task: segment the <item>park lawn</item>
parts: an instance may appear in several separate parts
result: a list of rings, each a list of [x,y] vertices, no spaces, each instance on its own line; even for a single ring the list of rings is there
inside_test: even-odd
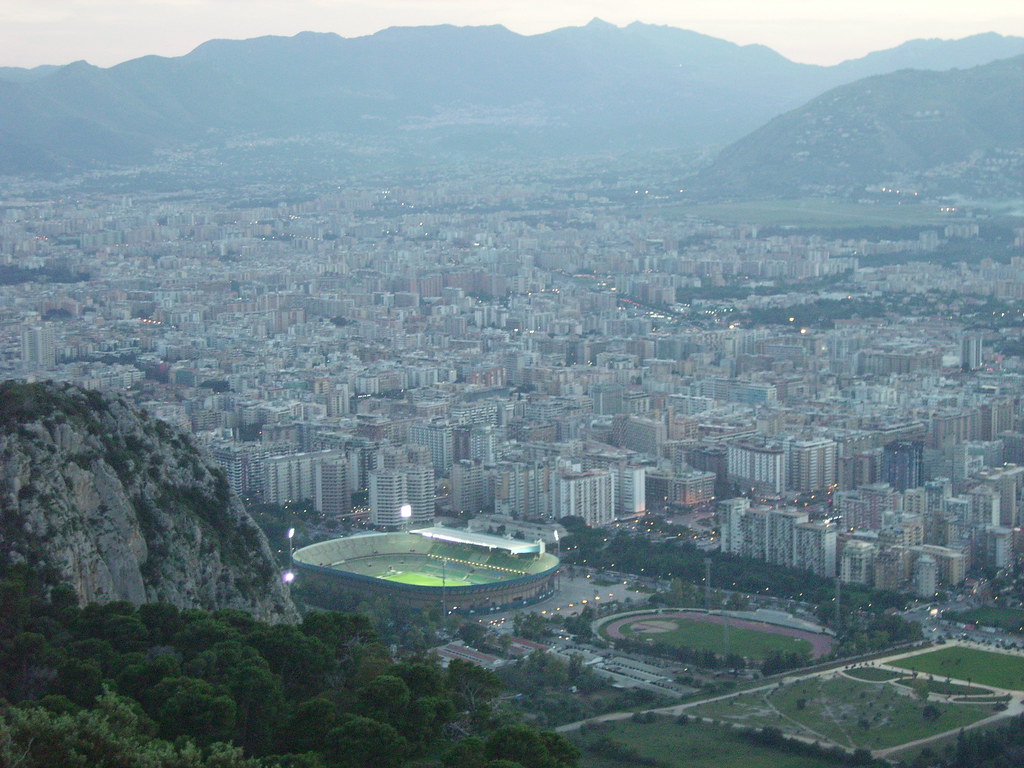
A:
[[[812,645],[804,639],[746,629],[732,626],[728,627],[728,642],[726,646],[726,630],[722,624],[661,616],[656,616],[656,621],[673,622],[676,626],[675,630],[653,633],[631,631],[629,624],[619,627],[623,635],[632,639],[652,638],[653,642],[663,642],[672,646],[711,650],[718,654],[735,653],[748,658],[763,659],[772,651],[791,652],[810,657]]]
[[[895,680],[901,676],[901,673],[875,667],[861,667],[848,670],[844,670],[844,674],[857,679],[870,682],[886,682]]]
[[[915,679],[904,677],[898,681],[899,684],[907,686],[917,691],[925,690],[929,692],[944,695],[969,696],[979,696],[990,695],[994,693],[991,689],[954,683],[947,683],[943,680],[922,678]]]
[[[863,683],[839,677],[829,679],[815,677],[772,689],[738,696],[731,704],[725,700],[693,708],[689,713],[750,727],[772,726],[802,736],[830,741],[848,748],[880,749],[896,746],[943,731],[964,726],[993,714],[992,706],[927,702],[899,692],[895,686]],[[938,715],[931,719],[926,716],[926,706]]]
[[[952,646],[911,656],[887,664],[894,667],[911,670],[944,678],[949,677],[1011,690],[1024,690],[1024,657],[956,646]]]
[[[972,623],[1000,628],[1015,633],[1024,633],[1024,610],[989,607],[983,607],[976,609],[955,613],[947,613],[945,618],[965,623]]]
[[[664,768],[839,768],[840,763],[823,758],[797,755],[752,744],[730,728],[712,724],[691,722],[683,726],[668,718],[658,718],[652,723],[637,723],[630,721],[618,721],[602,724],[595,728],[568,734],[585,751],[581,763],[588,768],[632,768],[644,764],[637,760],[613,758],[598,748],[588,751],[585,746],[605,737],[635,751],[637,755]]]
[[[694,216],[727,223],[754,224],[764,226],[791,226],[841,228],[852,228],[866,226],[905,227],[952,223],[955,219],[939,212],[937,206],[910,205],[863,204],[821,199],[799,199],[795,200],[769,200],[697,205],[668,205],[647,211],[646,216],[670,219]]]

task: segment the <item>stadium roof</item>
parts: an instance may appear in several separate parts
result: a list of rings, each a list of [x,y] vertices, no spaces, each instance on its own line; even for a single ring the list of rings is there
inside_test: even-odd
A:
[[[529,542],[505,537],[448,528],[438,526],[411,530],[410,533],[418,534],[424,537],[462,544],[472,545],[507,551],[513,554],[538,554],[544,551],[543,542],[539,541]]]

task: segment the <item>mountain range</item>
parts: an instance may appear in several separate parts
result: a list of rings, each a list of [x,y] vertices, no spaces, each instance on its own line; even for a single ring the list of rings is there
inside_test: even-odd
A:
[[[938,70],[974,66],[1024,53],[1024,38],[984,34],[955,41],[921,40],[828,67],[796,63],[761,45],[741,46],[691,31],[636,23],[620,28],[595,19],[591,24],[525,37],[500,26],[390,28],[370,36],[350,39],[320,32],[236,41],[213,40],[178,58],[144,57],[102,70],[84,62],[27,70],[0,68],[0,173],[51,173],[148,161],[156,151],[192,146],[221,146],[234,140],[329,136],[345,141],[404,146],[429,157],[452,152],[483,156],[498,151],[529,153],[611,153],[656,149],[689,152],[724,146],[834,87],[903,68]]]
[[[704,195],[789,197],[909,184],[913,188],[940,195],[953,193],[985,197],[1021,197],[1020,171],[1024,165],[1024,112],[1020,100],[1024,89],[1024,55],[968,69],[941,72],[908,70],[866,78],[831,90],[799,108],[784,114],[724,149],[688,186]]]

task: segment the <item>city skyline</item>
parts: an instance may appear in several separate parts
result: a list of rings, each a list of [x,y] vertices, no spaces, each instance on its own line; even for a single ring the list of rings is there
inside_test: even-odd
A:
[[[451,0],[414,3],[403,0],[374,3],[303,0],[285,5],[270,0],[242,5],[232,0],[206,4],[192,0],[157,0],[136,4],[115,3],[111,0],[53,0],[28,6],[15,0],[0,0],[0,35],[4,50],[0,66],[28,67],[64,64],[81,59],[105,68],[144,55],[182,56],[209,39],[241,39],[270,35],[290,36],[303,31],[332,32],[347,37],[367,36],[390,26],[452,25],[465,26],[501,24],[522,35],[534,35],[564,27],[584,25],[596,17],[621,27],[636,21],[687,29],[742,45],[765,45],[796,62],[829,65],[922,38],[956,39],[984,32],[1024,36],[1024,15],[1014,3],[990,0],[965,6],[959,3],[910,1],[899,4],[899,12],[877,0],[862,3],[812,4],[800,0],[766,5],[734,0],[713,7],[649,0],[624,7],[604,0],[551,4],[528,0],[512,7],[491,2],[473,3]]]

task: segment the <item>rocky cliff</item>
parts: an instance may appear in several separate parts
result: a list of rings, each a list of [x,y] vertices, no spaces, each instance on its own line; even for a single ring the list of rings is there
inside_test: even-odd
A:
[[[145,413],[121,397],[54,383],[30,384],[9,381],[0,383],[0,570],[20,562],[73,586],[82,602],[128,600],[134,603],[164,601],[180,607],[244,609],[263,621],[286,621],[295,618],[295,610],[280,579],[266,539],[230,489],[222,471],[199,451],[188,435]]]

